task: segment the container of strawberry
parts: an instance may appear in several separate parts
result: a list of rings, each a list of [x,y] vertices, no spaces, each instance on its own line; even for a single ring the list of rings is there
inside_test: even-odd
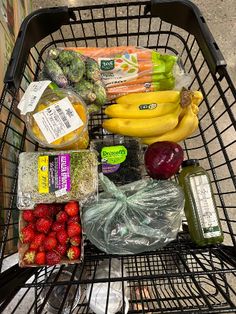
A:
[[[49,266],[59,264],[70,264],[79,263],[84,259],[82,230],[80,216],[80,207],[77,201],[71,201],[66,203],[43,204],[39,204],[32,210],[24,210],[20,211],[19,224],[19,239],[18,243],[19,263],[20,267],[34,267]]]

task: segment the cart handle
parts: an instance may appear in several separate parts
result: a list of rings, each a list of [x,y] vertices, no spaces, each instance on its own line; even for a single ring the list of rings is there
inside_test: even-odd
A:
[[[220,50],[213,37],[201,12],[196,5],[188,0],[151,0],[151,4],[146,6],[145,13],[151,12],[151,15],[159,17],[164,21],[172,24],[181,28],[194,35],[203,54],[207,62],[211,72],[214,74],[219,73],[221,77],[225,74],[224,69],[227,64]]]
[[[17,90],[19,87],[25,62],[31,48],[35,46],[38,42],[50,34],[58,30],[61,26],[69,23],[70,19],[77,20],[74,12],[68,9],[65,5],[64,7],[57,7],[40,9],[33,12],[25,18],[20,28],[6,73],[4,79],[4,83],[9,83],[9,87],[15,87]]]

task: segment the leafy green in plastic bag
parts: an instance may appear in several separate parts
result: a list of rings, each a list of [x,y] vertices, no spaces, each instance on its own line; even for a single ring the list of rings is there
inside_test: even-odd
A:
[[[99,194],[99,199],[91,204],[87,204],[83,209],[83,224],[84,230],[88,238],[95,246],[109,254],[134,254],[159,249],[175,239],[181,225],[182,212],[184,207],[184,197],[183,192],[180,186],[173,182],[164,180],[160,181],[149,179],[136,181],[118,188],[104,175],[100,173],[100,180],[105,192]]]

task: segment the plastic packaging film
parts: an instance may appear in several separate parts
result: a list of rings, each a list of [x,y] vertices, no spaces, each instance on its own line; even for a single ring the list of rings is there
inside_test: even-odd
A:
[[[180,89],[189,85],[191,81],[189,76],[184,72],[179,56],[168,54],[162,54],[156,51],[142,47],[128,46],[121,46],[119,47],[106,47],[102,48],[94,47],[70,47],[53,49],[49,51],[49,58],[54,63],[55,53],[60,55],[60,51],[65,50],[67,51],[63,54],[70,53],[79,53],[81,59],[86,60],[86,58],[90,60],[94,60],[99,68],[100,72],[100,78],[105,87],[108,100],[111,100],[130,93],[146,92],[163,90]],[[96,81],[97,72],[92,71],[91,78],[88,78]],[[75,86],[68,84],[71,88],[76,90],[77,86],[81,85],[81,81]],[[51,78],[52,77],[44,74],[43,79]],[[82,92],[80,87],[76,92]],[[92,86],[87,90],[91,92]],[[49,74],[47,70],[45,74]]]
[[[123,288],[124,290],[124,299],[125,305],[124,314],[128,313],[129,303],[127,297],[127,293],[128,291],[127,286],[127,282],[116,281],[111,283],[105,282],[101,282],[87,285],[86,295],[89,302],[89,307],[97,314],[103,314],[107,313],[110,314],[114,314],[118,312],[121,308],[123,303]],[[109,276],[112,278],[118,278],[122,277],[121,262],[117,259],[112,258],[110,266],[108,260],[103,261],[97,268],[96,273],[96,279],[105,278],[109,278]],[[108,288],[109,290],[109,298],[108,307],[106,312],[107,299],[108,295]],[[125,268],[123,271],[123,276],[127,276]]]
[[[184,206],[184,196],[181,188],[173,182],[169,181],[160,181],[149,179],[140,180],[123,186],[118,188],[106,177],[100,173],[100,180],[104,188],[104,192],[99,194],[98,200],[89,204],[85,204],[83,211],[83,225],[86,235],[90,241],[100,249],[109,254],[135,254],[147,251],[155,250],[163,247],[167,244],[175,239],[181,225],[181,219]]]
[[[73,200],[77,200],[81,204],[97,195],[98,187],[97,157],[95,152],[91,150],[80,150],[76,151],[36,152],[29,152],[21,153],[19,158],[18,183],[17,204],[19,209],[33,209],[36,204],[43,203],[58,203]]]

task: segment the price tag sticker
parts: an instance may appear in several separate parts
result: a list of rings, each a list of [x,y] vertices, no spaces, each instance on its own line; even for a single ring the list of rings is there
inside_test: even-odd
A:
[[[42,81],[34,82],[30,83],[26,91],[20,101],[17,107],[20,110],[22,115],[24,115],[28,113],[29,112],[33,112],[36,107],[38,102],[45,90],[51,82],[50,80],[44,80],[46,81]]]
[[[38,126],[49,144],[79,128],[83,126],[83,122],[74,108],[67,96],[61,100],[55,103],[43,110],[34,114],[33,116]]]

